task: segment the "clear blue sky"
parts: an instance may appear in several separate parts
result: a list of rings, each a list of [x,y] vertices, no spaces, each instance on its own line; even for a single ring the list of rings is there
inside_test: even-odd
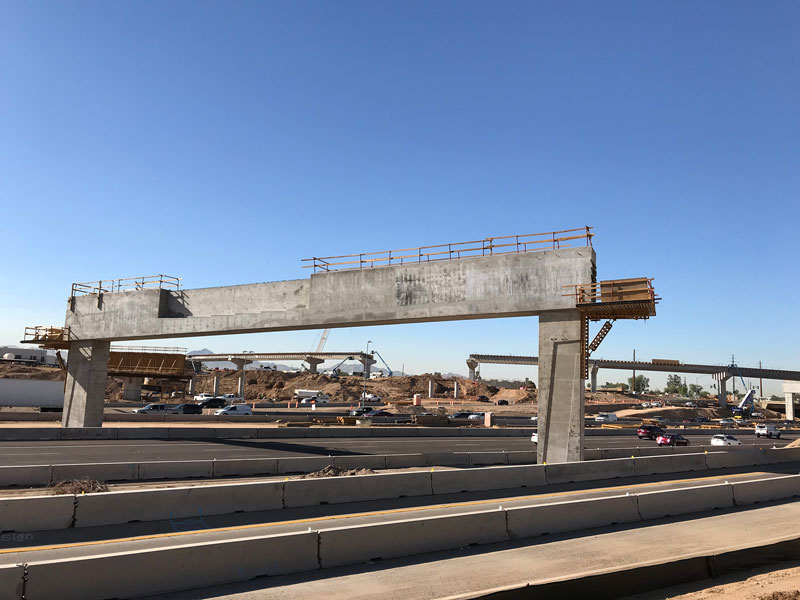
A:
[[[664,302],[649,322],[620,322],[596,354],[603,357],[679,358],[684,361],[726,363],[733,353],[740,364],[800,369],[798,246],[800,178],[800,4],[792,1],[438,2],[11,2],[0,2],[0,237],[4,248],[0,272],[0,343],[17,342],[25,325],[62,323],[71,282],[165,273],[182,277],[187,288],[306,277],[299,259],[593,225],[600,278],[651,275]],[[369,338],[394,368],[464,372],[468,352],[537,354],[537,321],[532,318],[335,330],[328,341],[329,350],[363,348]],[[311,349],[318,331],[158,342],[218,351]],[[484,377],[525,376],[532,368],[485,366]],[[621,380],[626,373],[601,371],[601,379]]]

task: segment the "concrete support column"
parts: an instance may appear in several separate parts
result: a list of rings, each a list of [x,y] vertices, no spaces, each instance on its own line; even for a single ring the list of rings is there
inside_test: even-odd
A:
[[[578,461],[583,459],[584,433],[584,383],[581,368],[581,332],[582,320],[579,312],[574,310],[543,312],[539,317],[539,365],[538,430],[537,459],[539,464]]]
[[[785,392],[785,416],[786,420],[795,420],[794,403],[794,394],[791,392]]]
[[[454,382],[454,397],[456,400],[459,396],[459,391],[460,391],[459,387],[459,383],[456,379]]]
[[[729,377],[720,377],[718,380],[718,404],[720,408],[727,408],[727,394],[726,383]]]
[[[318,371],[318,365],[326,362],[322,359],[309,356],[304,357],[304,362],[308,365],[308,369],[310,373],[316,374]]]
[[[245,376],[245,372],[242,368],[239,372],[237,395],[240,398],[244,399],[245,395],[245,385],[246,381]]]
[[[62,421],[62,427],[102,427],[107,374],[107,368],[110,350],[110,341],[84,341],[72,342],[69,349]]]
[[[597,391],[597,375],[600,367],[593,366],[590,373],[591,379],[590,378],[591,384],[591,388],[590,388],[593,393]]]
[[[252,363],[254,361],[243,359],[232,359],[232,362],[236,365],[238,373],[238,383],[237,396],[243,399],[245,391],[245,366]]]
[[[363,366],[364,377],[367,379],[370,377],[371,365],[375,364],[377,361],[369,356],[364,358],[360,358],[359,361]]]
[[[433,398],[434,396],[434,384],[433,380],[429,380],[428,387],[428,398]]]
[[[188,394],[192,396],[196,395],[196,377],[192,376],[189,381],[189,385]]]
[[[476,371],[477,367],[479,366],[479,362],[474,359],[470,358],[466,361],[469,371],[469,379],[473,381],[477,380]]]
[[[141,400],[141,388],[145,378],[137,377],[131,377],[124,382],[123,395],[123,400],[137,402]]]
[[[221,375],[217,374],[214,374],[213,385],[212,395],[215,397],[219,396],[219,383]]]

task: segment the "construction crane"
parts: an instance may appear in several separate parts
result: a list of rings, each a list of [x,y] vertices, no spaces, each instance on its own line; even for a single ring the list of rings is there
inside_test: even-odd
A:
[[[340,367],[348,360],[353,360],[353,356],[349,356],[341,361],[330,370],[333,378],[338,378],[341,373]],[[328,331],[330,330],[325,330]]]
[[[324,329],[321,335],[315,351],[317,353],[322,352],[325,345],[328,337],[331,330],[329,327],[328,329]]]
[[[373,353],[379,357],[382,363],[383,363],[387,370],[388,376],[391,377],[393,376],[393,372],[389,366],[383,358],[378,351],[373,349]]]

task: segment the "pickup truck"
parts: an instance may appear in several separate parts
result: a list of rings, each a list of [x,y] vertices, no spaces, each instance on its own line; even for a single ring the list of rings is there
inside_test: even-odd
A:
[[[155,413],[166,414],[166,408],[164,404],[153,404],[151,403],[142,408],[134,409],[132,412],[135,414],[148,414]]]

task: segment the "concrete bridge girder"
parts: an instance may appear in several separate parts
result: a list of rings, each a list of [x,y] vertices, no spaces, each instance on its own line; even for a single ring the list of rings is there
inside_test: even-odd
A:
[[[539,349],[541,370],[550,374],[550,379],[540,386],[540,405],[547,415],[540,422],[540,454],[551,462],[582,459],[583,383],[579,357],[581,316],[575,308],[575,298],[563,295],[565,287],[592,280],[596,271],[594,251],[590,246],[552,250],[319,273],[307,279],[225,287],[181,290],[145,289],[103,294],[101,303],[96,295],[74,296],[69,304],[66,318],[73,340],[70,351],[74,365],[67,372],[72,385],[65,395],[64,427],[93,427],[101,425],[109,342],[241,333],[378,325],[537,315],[540,321]],[[361,358],[367,377],[375,358]]]

